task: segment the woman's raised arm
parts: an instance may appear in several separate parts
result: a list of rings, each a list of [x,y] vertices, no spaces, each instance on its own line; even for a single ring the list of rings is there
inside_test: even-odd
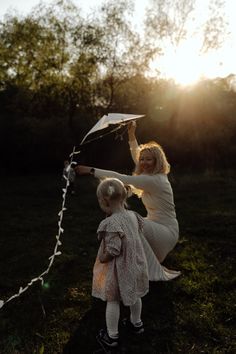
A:
[[[135,133],[136,129],[136,123],[137,122],[133,121],[129,123],[128,128],[128,136],[130,149],[132,158],[135,164],[137,164],[138,163],[140,150],[139,146],[137,142]]]

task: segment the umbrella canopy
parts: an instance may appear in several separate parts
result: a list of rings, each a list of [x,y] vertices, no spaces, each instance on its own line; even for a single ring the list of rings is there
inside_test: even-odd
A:
[[[87,137],[91,134],[104,129],[110,126],[111,125],[118,125],[118,128],[132,120],[135,120],[139,118],[144,117],[144,115],[125,114],[119,113],[108,113],[108,115],[104,115],[93,127],[85,136],[81,142],[81,144],[83,144]]]

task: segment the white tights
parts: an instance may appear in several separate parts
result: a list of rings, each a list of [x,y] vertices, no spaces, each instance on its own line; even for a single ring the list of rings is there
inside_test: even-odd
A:
[[[111,338],[117,338],[118,336],[118,326],[120,315],[120,303],[117,301],[110,301],[112,302],[107,302],[106,311],[106,324],[108,333]],[[130,320],[132,324],[136,325],[140,325],[142,322],[141,320],[142,302],[141,298],[139,298],[134,305],[130,306]]]

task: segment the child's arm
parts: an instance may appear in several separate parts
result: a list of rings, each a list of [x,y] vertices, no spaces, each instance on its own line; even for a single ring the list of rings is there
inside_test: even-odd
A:
[[[115,257],[119,256],[121,251],[121,240],[118,233],[114,232],[106,232],[104,237],[103,238],[102,243],[103,241],[103,249],[101,253],[99,255],[99,259],[101,263],[105,263],[109,262]]]

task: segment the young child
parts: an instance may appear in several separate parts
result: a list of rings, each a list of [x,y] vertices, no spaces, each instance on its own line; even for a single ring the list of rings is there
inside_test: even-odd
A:
[[[142,303],[141,299],[148,291],[149,285],[147,264],[141,240],[140,233],[142,232],[143,220],[141,216],[136,213],[125,208],[125,204],[127,196],[127,191],[124,185],[120,180],[113,178],[102,180],[97,189],[97,196],[101,209],[108,215],[100,224],[97,231],[99,240],[101,241],[93,271],[93,278],[92,295],[102,300],[107,302],[106,309],[106,330],[101,330],[97,337],[98,341],[110,347],[117,347],[119,338],[118,327],[120,312],[120,302],[130,307],[130,320],[126,320],[124,324],[138,334],[144,331],[141,315]]]
[[[63,176],[64,178],[68,178],[69,180],[68,192],[73,195],[75,194],[75,185],[76,173],[73,166],[71,165],[70,164],[68,160],[65,160],[64,163]]]

